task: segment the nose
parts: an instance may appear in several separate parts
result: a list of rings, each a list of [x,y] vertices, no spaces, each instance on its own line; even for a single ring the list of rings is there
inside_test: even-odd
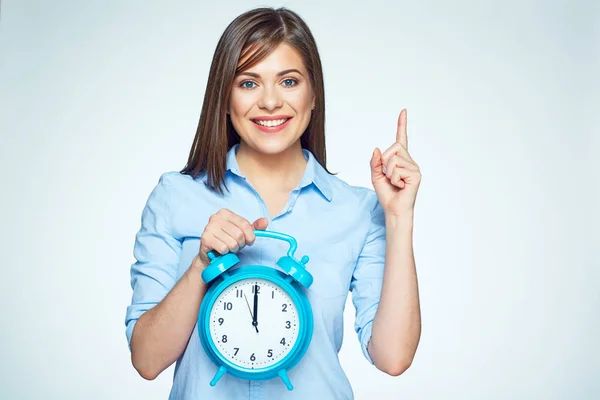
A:
[[[279,91],[275,85],[268,85],[264,87],[258,102],[258,107],[271,111],[276,109],[282,106],[283,101],[281,95]]]

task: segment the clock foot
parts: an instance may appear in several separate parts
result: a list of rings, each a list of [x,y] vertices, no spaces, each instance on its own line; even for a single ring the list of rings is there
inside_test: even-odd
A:
[[[278,374],[284,383],[286,385],[287,389],[291,391],[293,388],[286,371],[287,370],[283,369],[279,371]]]
[[[227,371],[227,370],[224,366],[220,366],[219,369],[210,383],[211,386],[215,386],[216,384],[219,380]]]

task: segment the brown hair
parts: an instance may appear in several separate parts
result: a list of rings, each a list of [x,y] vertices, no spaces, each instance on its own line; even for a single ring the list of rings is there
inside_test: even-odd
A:
[[[199,122],[186,166],[180,172],[196,178],[202,172],[207,172],[207,186],[212,190],[222,194],[223,177],[226,170],[226,154],[240,139],[233,126],[227,111],[231,89],[237,74],[252,67],[265,58],[281,43],[285,43],[296,49],[303,59],[315,97],[315,106],[308,126],[301,138],[301,146],[311,152],[319,163],[326,169],[326,152],[324,128],[325,124],[325,113],[324,90],[322,67],[315,40],[305,22],[294,12],[285,8],[257,8],[241,14],[231,22],[222,35],[217,45],[212,61]],[[238,61],[248,56],[247,60],[238,67]]]

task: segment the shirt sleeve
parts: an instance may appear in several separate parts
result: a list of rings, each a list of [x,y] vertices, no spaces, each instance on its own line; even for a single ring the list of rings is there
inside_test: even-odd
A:
[[[125,320],[127,341],[130,349],[130,345],[134,326],[141,315],[155,306],[162,300],[175,284],[178,264],[181,251],[181,242],[172,235],[170,228],[171,205],[170,200],[171,187],[166,174],[163,174],[149,196],[141,216],[141,228],[136,234],[133,254],[136,261],[130,266],[131,284],[133,291],[131,304],[127,307]]]
[[[356,318],[354,327],[357,334],[364,355],[370,363],[374,363],[367,350],[368,343],[371,337],[372,325],[379,303],[383,279],[385,256],[386,238],[385,215],[374,191],[370,190],[367,199],[366,206],[368,210],[368,222],[369,226],[364,245],[357,259],[350,285],[353,303],[356,310]]]

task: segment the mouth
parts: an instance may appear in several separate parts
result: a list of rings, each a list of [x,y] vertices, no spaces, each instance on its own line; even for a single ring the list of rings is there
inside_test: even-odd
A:
[[[270,133],[277,132],[285,128],[289,123],[292,117],[285,117],[285,118],[269,120],[261,119],[252,119],[252,121],[256,127],[262,131]]]
[[[289,118],[285,118],[272,120],[268,120],[252,119],[253,122],[257,125],[264,127],[276,127],[280,126],[284,124],[289,120],[292,118],[290,116]]]

